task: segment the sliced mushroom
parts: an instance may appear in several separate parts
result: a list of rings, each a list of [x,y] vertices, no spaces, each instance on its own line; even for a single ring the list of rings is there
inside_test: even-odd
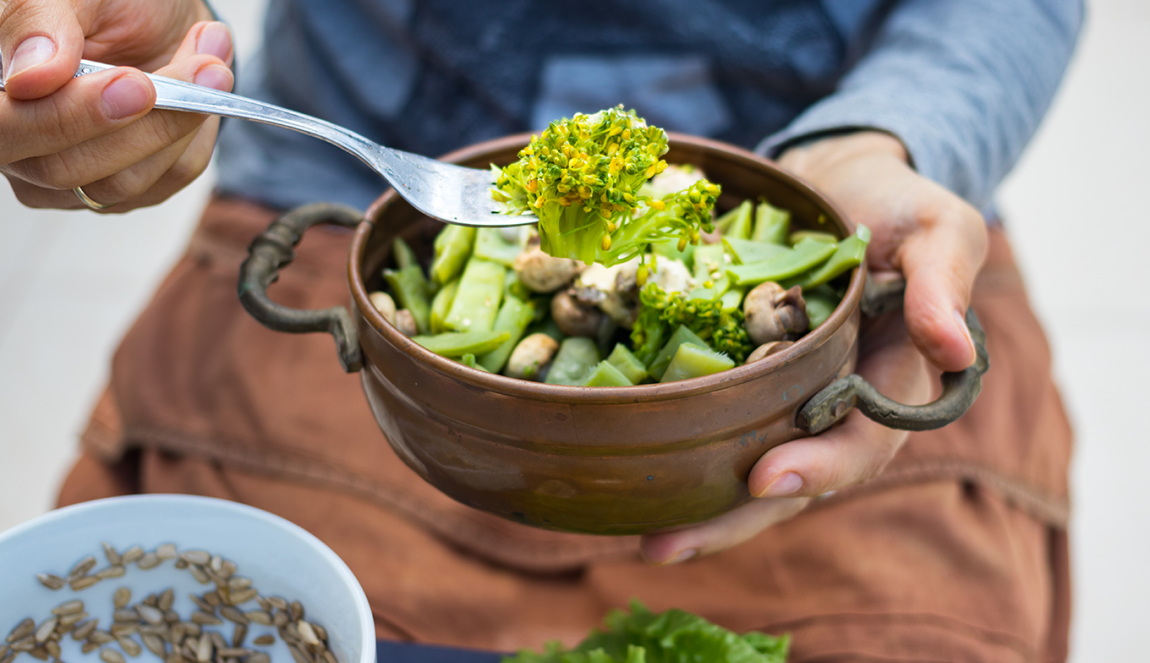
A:
[[[580,303],[571,290],[557,293],[551,300],[551,310],[552,318],[563,333],[569,336],[597,337],[604,314],[598,308]]]
[[[418,328],[414,317],[410,310],[406,309],[402,309],[396,312],[395,326],[402,334],[408,337],[412,337],[418,335]]]
[[[758,346],[747,358],[744,363],[749,364],[782,351],[794,344],[792,341],[774,341]]]
[[[809,321],[799,285],[786,290],[774,282],[765,282],[751,290],[746,296],[743,305],[748,335],[755,344],[760,345],[776,341],[796,339],[808,330]]]
[[[534,292],[541,293],[550,293],[559,289],[571,281],[580,271],[583,267],[582,263],[576,260],[564,258],[556,258],[544,253],[540,248],[536,247],[527,250],[519,255],[514,264],[514,269],[519,280],[523,285]]]
[[[396,319],[397,307],[392,297],[386,293],[381,291],[377,291],[370,294],[369,298],[372,304],[387,322],[393,325],[396,325]]]
[[[536,333],[527,336],[518,343],[509,358],[503,372],[508,377],[538,381],[552,360],[559,346],[558,342],[546,334]]]

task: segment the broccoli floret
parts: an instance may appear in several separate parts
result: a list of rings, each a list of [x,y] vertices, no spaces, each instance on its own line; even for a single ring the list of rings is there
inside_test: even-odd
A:
[[[648,366],[672,333],[680,325],[684,325],[708,343],[714,351],[725,353],[740,365],[755,348],[745,328],[743,312],[739,309],[724,313],[720,300],[687,299],[683,293],[666,293],[654,283],[648,283],[641,289],[639,314],[632,330],[631,337],[635,355]]]
[[[509,214],[533,213],[538,215],[542,250],[552,256],[578,259],[587,264],[598,262],[608,267],[637,257],[643,262],[649,243],[678,238],[680,247],[698,243],[700,232],[714,231],[710,213],[721,190],[718,185],[702,180],[683,190],[657,199],[639,193],[645,182],[668,166],[660,157],[667,152],[667,134],[661,129],[649,126],[642,119],[617,107],[590,115],[578,114],[573,118],[554,122],[519,153],[519,160],[502,169],[492,166],[498,173],[493,197],[504,204]],[[638,277],[642,284],[647,273],[644,267]]]

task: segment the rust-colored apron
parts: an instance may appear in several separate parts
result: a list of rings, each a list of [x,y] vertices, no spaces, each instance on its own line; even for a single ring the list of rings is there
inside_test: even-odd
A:
[[[638,557],[636,539],[549,533],[497,519],[454,502],[424,483],[390,451],[369,410],[356,376],[341,371],[329,335],[288,335],[263,328],[242,310],[236,296],[237,273],[249,242],[273,220],[273,212],[239,200],[212,201],[189,247],[114,355],[111,382],[82,438],[83,454],[62,488],[61,504],[126,493],[173,492],[215,496],[253,505],[286,517],[324,539],[350,566],[368,593],[380,637],[500,650],[537,647],[552,637],[575,643],[610,610],[637,596],[655,611],[680,606],[730,628],[794,634],[792,661],[1064,661],[1069,615],[1067,470],[1072,436],[1051,376],[1048,344],[1031,310],[1004,233],[993,230],[989,260],[976,285],[974,305],[986,332],[992,364],[979,399],[965,417],[941,431],[914,434],[880,478],[813,503],[806,511],[732,550],[669,567],[650,567]],[[296,260],[271,290],[274,299],[299,309],[347,304],[346,263],[350,236],[343,230],[309,232]]]

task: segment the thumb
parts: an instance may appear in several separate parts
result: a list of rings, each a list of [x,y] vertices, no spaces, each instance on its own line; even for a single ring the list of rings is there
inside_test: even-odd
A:
[[[971,365],[975,359],[974,345],[964,321],[964,315],[969,303],[974,281],[985,258],[987,247],[987,233],[983,219],[977,211],[963,203],[922,224],[922,229],[906,238],[899,248],[897,263],[907,282],[904,301],[905,319],[910,336],[921,353],[935,366],[944,371],[959,371]]]
[[[71,3],[64,0],[29,0],[19,3],[11,3],[0,15],[0,50],[6,95],[16,99],[37,99],[51,94],[68,82],[76,73],[84,50],[85,36]]]

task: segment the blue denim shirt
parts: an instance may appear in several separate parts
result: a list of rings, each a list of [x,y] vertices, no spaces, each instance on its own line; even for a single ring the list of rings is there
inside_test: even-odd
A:
[[[918,171],[983,209],[1029,139],[1050,102],[1074,46],[1083,16],[1081,0],[645,0],[540,2],[536,0],[270,0],[264,51],[240,74],[241,93],[328,119],[392,147],[432,156],[488,138],[545,127],[550,120],[621,104],[665,129],[717,138],[774,155],[790,143],[821,134],[864,128],[884,130],[903,140]],[[230,121],[222,133],[219,152],[220,190],[283,208],[324,199],[364,208],[384,189],[384,182],[352,157],[316,140],[262,125]]]

